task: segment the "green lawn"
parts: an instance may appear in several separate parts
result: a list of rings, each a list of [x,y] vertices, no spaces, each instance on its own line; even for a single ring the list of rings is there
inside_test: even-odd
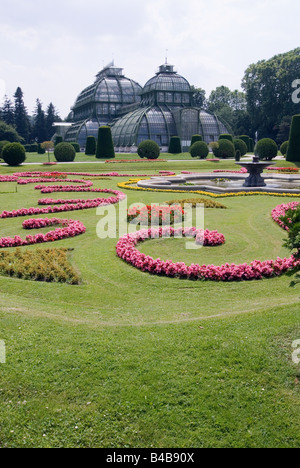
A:
[[[0,447],[162,447],[300,447],[299,365],[292,362],[292,342],[300,338],[299,311],[299,289],[289,287],[290,279],[285,276],[268,280],[238,283],[195,282],[147,275],[122,262],[115,254],[116,239],[98,239],[95,230],[100,217],[92,210],[64,213],[63,218],[78,219],[85,224],[88,232],[77,238],[57,242],[52,246],[74,248],[72,257],[75,268],[80,271],[83,283],[78,286],[43,283],[0,277],[0,339],[6,344],[6,364],[0,364]],[[190,251],[185,249],[183,240],[150,240],[139,246],[142,251],[153,256],[191,263],[247,262],[256,259],[264,260],[290,255],[282,246],[286,234],[271,220],[271,210],[277,205],[295,199],[282,197],[251,196],[217,199],[227,206],[227,210],[209,209],[205,210],[205,227],[224,233],[227,242],[223,246]],[[223,161],[218,164],[198,161],[191,162],[100,164],[93,158],[90,164],[61,165],[52,169],[90,172],[119,171],[134,174],[164,170],[207,170],[218,167],[235,169],[234,161]],[[36,206],[41,193],[33,189],[34,185],[20,186],[5,183],[0,186],[0,210]],[[150,203],[185,197],[184,194],[126,191],[129,205],[136,202]],[[0,220],[1,236],[24,235],[21,218]],[[117,189],[117,183],[128,179],[112,178],[108,180],[94,180],[95,187]],[[38,164],[17,170],[50,170]],[[16,172],[13,168],[1,166],[0,174]],[[53,194],[55,198],[65,198],[65,194]]]

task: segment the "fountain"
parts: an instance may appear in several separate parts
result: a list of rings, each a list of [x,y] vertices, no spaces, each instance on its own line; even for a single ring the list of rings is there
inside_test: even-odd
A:
[[[264,169],[277,162],[273,161],[268,161],[264,162],[260,161],[258,157],[254,155],[252,162],[236,162],[236,164],[246,168],[249,174],[242,187],[266,187],[267,185],[264,179],[261,174],[263,173]]]
[[[177,176],[159,177],[153,177],[149,180],[142,180],[137,183],[138,187],[150,189],[154,189],[178,191],[194,191],[209,192],[217,194],[248,192],[258,192],[278,194],[285,193],[300,194],[300,174],[296,173],[288,174],[280,174],[276,173],[268,174],[263,174],[265,168],[275,164],[275,161],[260,161],[258,157],[254,156],[252,161],[240,161],[235,163],[247,169],[247,173],[238,171],[234,172],[221,171],[210,173],[183,173]]]

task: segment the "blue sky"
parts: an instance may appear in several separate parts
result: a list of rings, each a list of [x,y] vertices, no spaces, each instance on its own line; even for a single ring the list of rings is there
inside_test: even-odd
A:
[[[192,84],[205,89],[207,95],[218,86],[224,85],[232,89],[240,89],[244,72],[250,64],[299,47],[299,3],[294,0],[190,0],[115,0],[111,2],[104,0],[42,0],[1,0],[0,47],[0,103],[5,92],[11,99],[18,85],[23,89],[25,103],[29,112],[33,112],[38,97],[45,107],[53,101],[62,118],[66,117],[77,96],[81,90],[92,83],[97,72],[114,58],[116,66],[124,68],[124,74],[142,85],[155,74],[159,65],[164,63],[167,48],[168,61]]]

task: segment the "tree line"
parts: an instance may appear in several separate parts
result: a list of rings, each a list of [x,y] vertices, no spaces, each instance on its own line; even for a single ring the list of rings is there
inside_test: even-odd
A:
[[[300,113],[300,47],[286,53],[277,55],[268,60],[263,60],[249,66],[245,72],[241,83],[242,91],[232,90],[225,86],[220,86],[213,90],[207,99],[205,90],[192,86],[194,105],[217,115],[227,126],[229,131],[234,135],[249,135],[254,141],[263,138],[270,138],[276,141],[279,145],[288,140],[292,116]],[[30,117],[24,104],[23,93],[19,86],[14,95],[14,102],[5,97],[4,103],[0,111],[0,140],[20,141],[26,143],[50,141],[55,132],[52,123],[61,121],[53,104],[49,104],[46,111],[43,110],[41,101],[37,99],[34,115]],[[10,138],[3,138],[3,124],[10,127],[5,129]],[[13,132],[17,132],[18,138]]]
[[[263,60],[249,66],[246,70],[241,84],[243,91],[231,90],[225,86],[221,86],[212,91],[208,99],[204,90],[200,88],[194,88],[194,104],[210,112],[214,113],[228,124],[232,133],[236,135],[247,134],[253,139],[272,138],[279,144],[288,141],[292,116],[300,113],[300,47],[288,52],[277,55],[268,60]]]
[[[54,105],[50,103],[45,112],[43,109],[43,105],[39,99],[36,100],[36,106],[33,117],[29,115],[24,102],[24,97],[22,89],[18,87],[14,95],[14,101],[10,100],[7,95],[4,97],[4,101],[2,107],[0,107],[0,140],[19,141],[24,144],[36,142],[40,143],[51,140],[55,132],[55,128],[53,127],[53,123],[62,121],[58,114]]]

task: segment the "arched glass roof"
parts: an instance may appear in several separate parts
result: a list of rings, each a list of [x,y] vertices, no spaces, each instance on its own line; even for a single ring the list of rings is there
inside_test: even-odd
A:
[[[189,82],[175,71],[172,65],[165,64],[159,67],[159,72],[146,83],[143,89],[143,94],[149,93],[155,91],[185,92],[191,92],[191,88]]]
[[[140,102],[142,87],[136,82],[124,76],[121,68],[116,68],[111,64],[97,74],[96,81],[90,86],[84,89],[79,95],[73,107],[73,119],[76,121],[102,116],[108,116],[107,121],[115,116],[122,106]]]
[[[198,108],[179,108],[169,107],[165,106],[158,106],[142,107],[125,115],[111,124],[114,143],[116,147],[124,147],[137,146],[143,141],[149,139],[156,141],[160,146],[168,147],[171,136],[180,136],[184,146],[189,147],[192,136],[196,134],[201,134],[207,143],[218,140],[219,134],[228,132],[225,125],[213,114],[203,111]]]
[[[176,135],[176,125],[171,110],[166,106],[153,106],[149,107],[144,107],[132,112],[117,120],[112,126],[112,134],[115,146],[119,147],[128,146],[137,146],[143,141],[149,139],[156,141],[161,146],[168,146],[170,137]]]

